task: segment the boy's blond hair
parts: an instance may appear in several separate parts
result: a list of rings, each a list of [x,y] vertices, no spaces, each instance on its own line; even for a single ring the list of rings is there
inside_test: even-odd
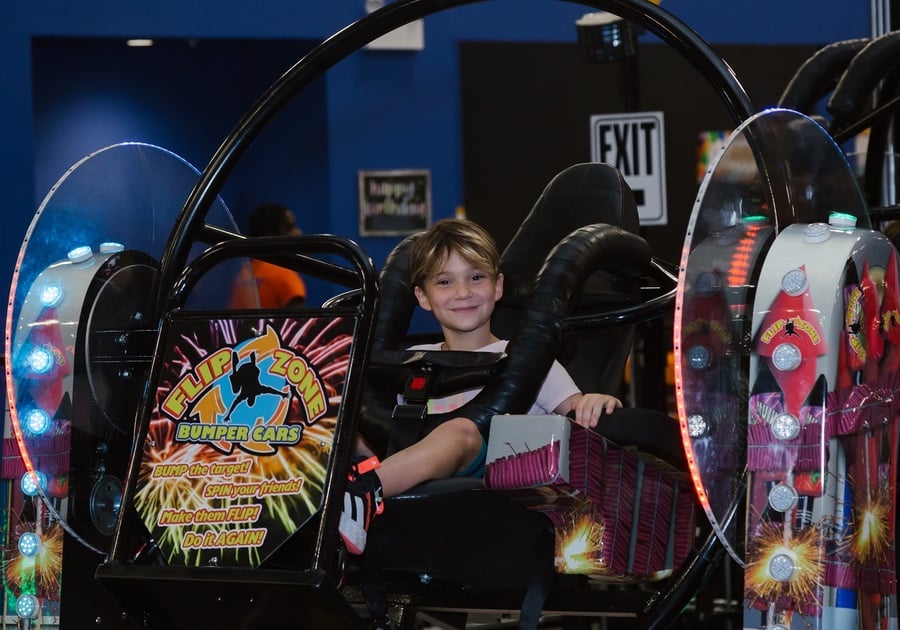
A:
[[[497,278],[500,272],[500,258],[495,241],[485,229],[472,221],[457,219],[445,219],[437,222],[416,237],[410,249],[410,265],[411,281],[413,285],[421,287],[427,278],[440,272],[451,253],[455,252],[468,264]]]

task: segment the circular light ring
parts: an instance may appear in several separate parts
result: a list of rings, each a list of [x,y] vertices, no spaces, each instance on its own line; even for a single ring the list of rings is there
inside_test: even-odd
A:
[[[803,356],[799,348],[794,344],[786,342],[778,345],[772,353],[772,361],[775,368],[782,372],[789,372],[794,370],[801,365]]]
[[[62,302],[64,295],[63,287],[58,283],[52,281],[39,290],[39,300],[42,306],[47,307],[53,307],[57,306]]]
[[[785,582],[790,580],[794,573],[795,567],[793,559],[787,553],[781,553],[773,555],[768,565],[768,572],[772,579],[781,582]]]
[[[742,218],[742,224],[745,229],[748,228],[762,227],[770,225],[769,217],[762,215],[749,215]]]
[[[39,471],[34,472],[28,471],[22,475],[20,486],[23,493],[27,496],[35,496],[41,492],[46,490],[47,486],[47,480],[45,474]]]
[[[86,245],[74,248],[67,253],[67,257],[70,262],[74,264],[82,263],[91,259],[93,255],[93,252],[90,246]]]
[[[799,295],[805,291],[808,285],[807,275],[803,269],[793,269],[784,274],[781,283],[782,290],[790,296],[795,296]]]
[[[712,365],[712,353],[709,347],[700,344],[688,347],[687,356],[689,366],[696,370],[706,370]]]
[[[803,237],[805,242],[814,244],[824,242],[830,238],[831,231],[827,223],[818,222],[816,223],[811,223],[803,228]]]
[[[785,483],[779,483],[772,487],[768,495],[768,503],[775,511],[783,513],[793,508],[797,501],[798,494],[793,487]]]
[[[832,212],[829,216],[829,224],[836,227],[847,228],[855,228],[857,224],[857,217],[849,213],[837,212]]]
[[[51,419],[48,413],[42,409],[35,408],[27,411],[24,416],[24,426],[28,433],[37,436],[44,434],[49,428],[51,424]]]
[[[792,440],[798,437],[802,428],[799,419],[795,416],[787,412],[782,412],[777,415],[771,420],[770,425],[773,435],[778,439],[782,441],[787,441]]]
[[[35,532],[24,532],[19,538],[17,545],[20,555],[27,557],[32,557],[36,555],[40,547],[40,538]]]
[[[708,424],[702,415],[698,414],[693,414],[688,417],[687,421],[688,433],[690,437],[695,439],[703,436],[707,433],[709,428]]]
[[[33,619],[37,618],[39,612],[40,606],[38,598],[32,594],[22,594],[17,598],[15,607],[17,616],[23,619]]]
[[[32,349],[27,355],[26,360],[28,367],[36,374],[46,374],[52,368],[54,361],[54,355],[46,346],[41,346]]]
[[[124,250],[124,245],[120,243],[116,242],[104,242],[100,244],[99,249],[100,253],[105,254],[109,254],[118,253]]]

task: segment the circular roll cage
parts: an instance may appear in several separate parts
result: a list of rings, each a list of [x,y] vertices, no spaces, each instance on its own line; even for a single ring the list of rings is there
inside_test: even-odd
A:
[[[476,3],[483,0],[397,0],[353,23],[331,36],[307,54],[274,83],[250,109],[216,151],[188,197],[167,243],[161,259],[157,319],[169,309],[171,297],[168,293],[187,262],[191,245],[203,231],[206,214],[237,162],[270,121],[304,88],[339,62],[379,37],[397,28],[440,11]],[[731,69],[698,34],[674,16],[647,0],[583,0],[574,3],[613,13],[650,31],[679,52],[715,89],[738,125],[756,112],[749,97]]]

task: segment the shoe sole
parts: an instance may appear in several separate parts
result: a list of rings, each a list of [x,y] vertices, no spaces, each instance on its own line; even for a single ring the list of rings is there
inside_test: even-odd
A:
[[[365,529],[359,526],[357,522],[342,512],[339,527],[339,532],[349,553],[356,555],[361,555],[365,548],[367,533]]]

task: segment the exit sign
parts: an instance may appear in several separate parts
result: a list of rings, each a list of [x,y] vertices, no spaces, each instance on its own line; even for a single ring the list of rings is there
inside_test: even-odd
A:
[[[664,129],[663,111],[626,114],[594,115],[590,117],[591,139],[591,161],[609,163],[620,172],[634,193],[641,225],[667,225]]]

